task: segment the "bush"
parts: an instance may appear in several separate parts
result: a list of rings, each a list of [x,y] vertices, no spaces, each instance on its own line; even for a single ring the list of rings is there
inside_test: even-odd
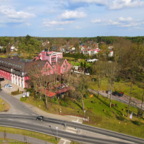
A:
[[[21,101],[23,102],[27,100],[27,97],[21,97],[20,100]]]
[[[15,95],[22,94],[24,92],[20,91],[19,90],[19,89],[16,91],[11,92],[11,95]]]
[[[50,102],[55,103],[53,104],[58,104],[58,99],[55,97],[51,99]]]
[[[138,108],[137,116],[139,117],[143,117],[144,113],[144,111],[143,110]]]
[[[66,107],[68,106],[68,103],[64,101],[60,101],[60,105]]]
[[[142,123],[138,121],[132,121],[132,123],[139,126],[143,124]]]
[[[125,121],[126,119],[122,116],[117,116],[116,118],[121,121]]]

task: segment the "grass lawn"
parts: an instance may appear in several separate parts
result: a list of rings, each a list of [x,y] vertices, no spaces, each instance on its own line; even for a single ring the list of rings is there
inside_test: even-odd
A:
[[[43,134],[30,131],[18,129],[5,127],[0,127],[0,132],[5,132],[9,133],[18,134],[24,135],[32,137],[43,140],[56,144],[58,143],[59,139],[57,141],[55,137]]]
[[[0,100],[0,112],[4,111],[8,111],[10,107],[6,102],[1,99]]]
[[[139,137],[144,138],[144,119],[142,118],[138,118],[136,117],[137,109],[132,107],[130,107],[130,111],[133,112],[133,119],[130,119],[127,115],[127,105],[116,101],[112,101],[113,104],[116,104],[116,106],[111,108],[109,106],[109,99],[105,98],[101,96],[94,96],[90,97],[90,94],[88,97],[84,99],[85,107],[86,111],[85,115],[88,119],[89,116],[90,121],[84,123],[95,126],[108,129],[127,134]],[[79,116],[84,117],[84,113],[83,113],[81,105],[82,105],[81,102],[74,101],[69,99],[68,98],[64,100],[60,99],[60,100],[53,99],[49,99],[49,109],[47,110],[43,102],[39,100],[36,100],[32,97],[28,97],[25,102],[29,103],[38,107],[48,112],[53,113],[65,115],[75,115]],[[61,114],[60,112],[61,109]]]

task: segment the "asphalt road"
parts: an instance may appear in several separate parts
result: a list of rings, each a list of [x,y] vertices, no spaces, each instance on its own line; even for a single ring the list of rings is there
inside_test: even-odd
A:
[[[3,92],[0,92],[0,97],[10,104],[12,108],[12,109],[8,112],[13,114],[14,115],[8,114],[0,114],[0,125],[4,126],[8,126],[20,128],[35,131],[42,133],[48,134],[49,135],[53,135],[57,137],[60,137],[68,139],[75,141],[77,141],[96,144],[96,143],[103,144],[124,144],[133,143],[140,144],[144,144],[144,139],[142,139],[126,135],[103,129],[93,127],[76,123],[58,119],[48,118],[45,117],[43,122],[39,121],[40,122],[36,121],[36,116],[37,114],[33,112],[30,108],[26,107],[23,103],[11,96]],[[82,133],[76,133],[68,132],[63,129],[60,128],[63,127],[70,127],[75,129],[79,129],[81,131],[87,131],[87,136]],[[103,135],[103,137],[99,137],[96,135],[100,134]],[[109,138],[105,139],[104,136],[106,136],[111,138]],[[17,115],[17,114],[21,114],[22,115]]]
[[[42,130],[39,131],[39,126],[43,129],[44,128],[48,129],[46,134],[54,135],[59,137],[63,137],[71,140],[84,142],[91,143],[97,142],[100,143],[112,143],[116,144],[125,143],[133,143],[142,144],[144,143],[144,139],[139,139],[141,138],[134,137],[127,135],[103,129],[90,126],[76,123],[71,122],[67,121],[59,120],[51,118],[48,118],[44,117],[44,121],[36,121],[36,116],[20,115],[1,114],[0,117],[0,125],[7,121],[11,122],[12,123],[8,123],[8,125],[22,128],[27,129],[27,127],[22,127],[28,125],[32,125],[31,126],[29,126],[29,130],[38,130],[38,132],[42,132]],[[73,134],[65,131],[61,128],[61,130],[59,127],[70,127],[78,129],[81,131],[85,131],[93,133],[92,135],[85,135],[77,133],[78,134]],[[105,139],[96,137],[97,134],[100,134],[112,137],[112,139]],[[23,126],[21,127],[20,122],[21,124],[21,120],[25,120],[28,122],[23,122]],[[37,127],[38,129],[33,129],[33,127]],[[57,126],[58,128],[58,130],[56,130],[56,128]],[[119,141],[115,140],[118,139],[119,139]],[[34,123],[35,126],[33,126]],[[5,124],[7,125],[7,123]],[[113,139],[114,137],[115,139]]]
[[[21,102],[12,96],[2,91],[0,93],[0,98],[1,98],[7,102],[8,104],[9,102],[10,107],[11,107],[9,111],[8,112],[8,113],[15,114],[23,114],[32,115],[36,115],[36,113],[35,113],[30,109],[27,107]]]
[[[83,142],[91,144],[97,144],[95,143],[102,144],[129,144],[126,142],[124,142],[112,140],[105,140],[102,138],[98,138],[90,136],[82,135],[71,133],[64,131],[60,130],[47,127],[39,125],[32,124],[15,121],[3,119],[0,120],[0,125],[14,127],[20,128],[28,130],[35,131],[46,134],[51,135],[55,135],[57,137],[61,137],[76,141]]]

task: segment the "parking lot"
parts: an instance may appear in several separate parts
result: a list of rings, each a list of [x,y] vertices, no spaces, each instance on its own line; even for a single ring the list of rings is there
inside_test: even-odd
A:
[[[4,81],[1,81],[1,86],[2,90],[10,94],[12,94],[10,93],[19,89],[20,91],[24,91],[24,89],[19,87],[19,86],[16,85],[11,83],[10,81],[5,79]]]

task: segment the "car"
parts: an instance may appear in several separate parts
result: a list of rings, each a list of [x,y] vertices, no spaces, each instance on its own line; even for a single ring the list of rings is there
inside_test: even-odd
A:
[[[37,115],[36,120],[43,121],[44,121],[44,116],[38,116]]]
[[[4,87],[7,88],[12,88],[12,85],[8,84],[5,84]]]
[[[121,97],[122,96],[124,95],[124,92],[121,92],[116,91],[112,92],[112,95]]]

